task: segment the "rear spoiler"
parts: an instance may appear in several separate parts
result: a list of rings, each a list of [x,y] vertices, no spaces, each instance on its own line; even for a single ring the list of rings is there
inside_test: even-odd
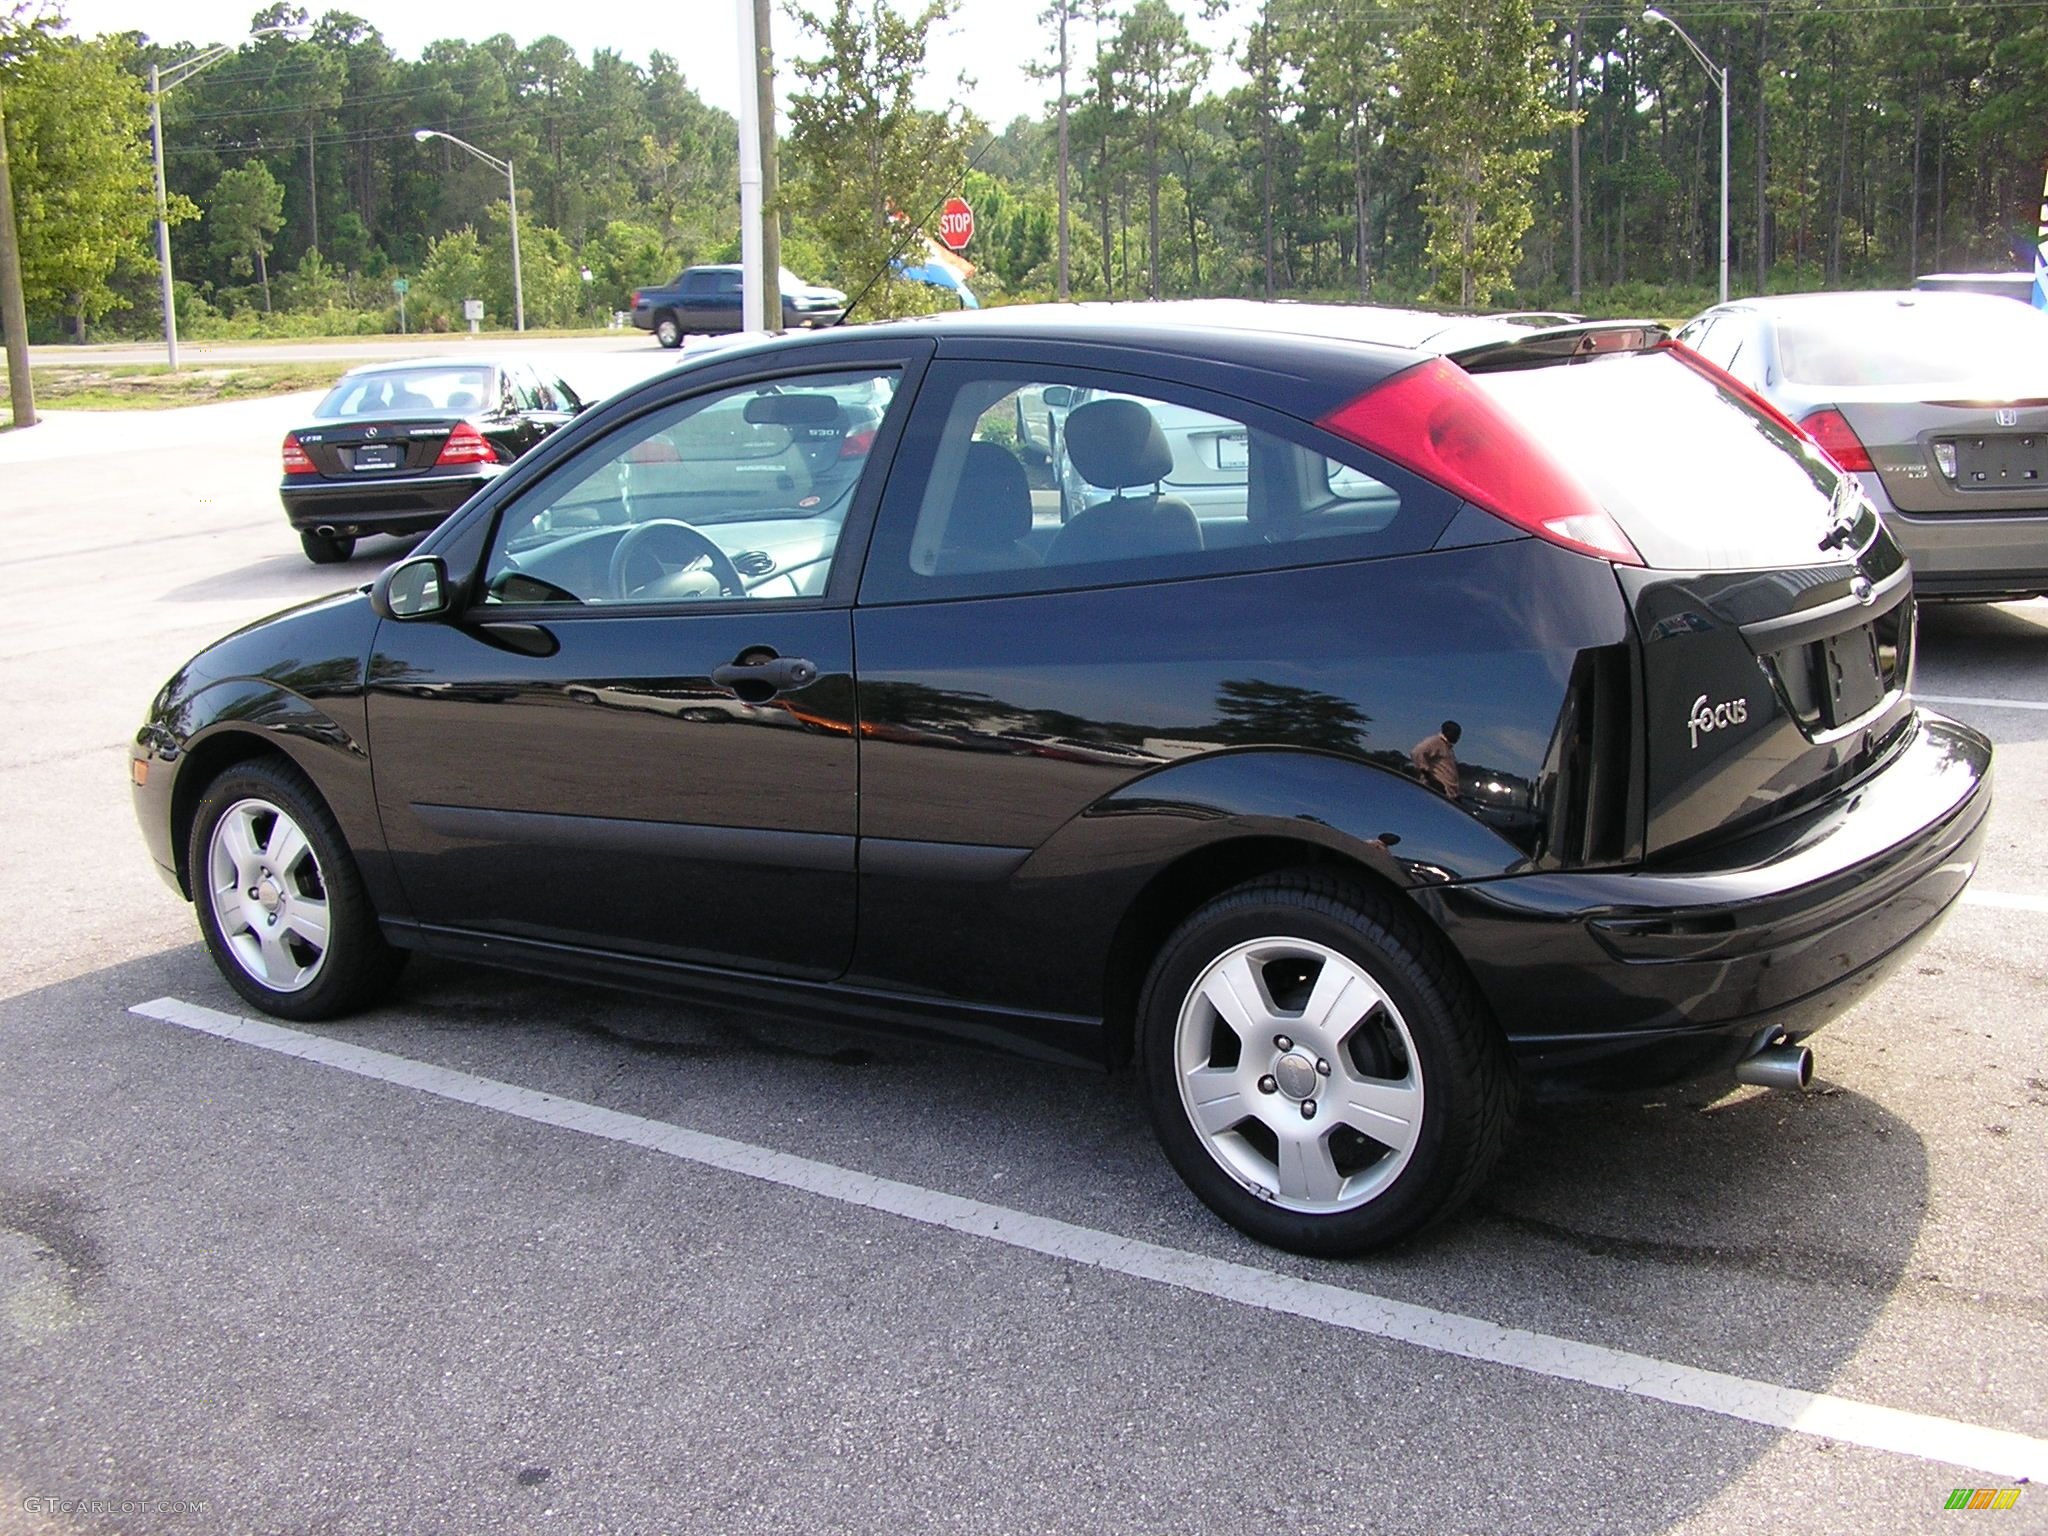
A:
[[[1645,320],[1583,321],[1537,328],[1505,336],[1496,334],[1485,340],[1447,350],[1444,355],[1470,373],[1508,370],[1577,362],[1597,357],[1646,352],[1667,344],[1670,334],[1662,324]]]

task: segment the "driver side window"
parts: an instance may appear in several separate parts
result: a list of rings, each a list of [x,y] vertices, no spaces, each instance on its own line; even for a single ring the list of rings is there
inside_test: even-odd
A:
[[[484,604],[663,605],[701,600],[822,596],[838,539],[878,428],[896,392],[893,370],[860,370],[755,383],[698,396],[621,428],[505,507],[485,563]]]

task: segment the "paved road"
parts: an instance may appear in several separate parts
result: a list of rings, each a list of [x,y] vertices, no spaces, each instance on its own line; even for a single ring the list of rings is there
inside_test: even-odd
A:
[[[201,367],[214,364],[268,362],[368,361],[471,351],[510,351],[531,356],[587,356],[594,353],[662,351],[647,332],[629,329],[598,336],[576,337],[525,337],[508,333],[346,337],[270,342],[180,342],[180,362],[182,367]],[[30,347],[31,366],[106,366],[163,363],[167,356],[161,341],[153,343],[117,343],[80,346],[55,344]]]
[[[2048,649],[2048,603],[1927,615],[1919,684],[1986,729],[2000,741],[1999,807],[1977,892],[2014,902],[1965,906],[1889,987],[1818,1040],[1824,1092],[1799,1101],[1746,1090],[1534,1111],[1506,1168],[1469,1212],[1390,1256],[1350,1265],[1290,1259],[1237,1239],[1189,1198],[1153,1148],[1128,1081],[421,962],[390,1007],[301,1035],[222,1037],[240,1011],[141,850],[127,803],[123,745],[165,674],[219,631],[337,582],[304,562],[273,501],[274,444],[303,403],[287,399],[0,434],[4,843],[0,853],[0,1364],[0,1532],[141,1531],[1519,1531],[1930,1530],[1995,1517],[2001,1530],[2048,1530],[2048,1489],[2000,1516],[1941,1514],[1951,1488],[2010,1481],[1931,1457],[2004,1456],[1996,1431],[2048,1441],[2048,1040],[2048,708]],[[341,579],[365,580],[400,546],[369,540]],[[1844,1410],[1838,1399],[1941,1421]]]

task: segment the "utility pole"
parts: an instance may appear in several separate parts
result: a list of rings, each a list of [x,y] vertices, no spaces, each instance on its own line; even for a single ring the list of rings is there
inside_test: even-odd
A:
[[[168,215],[163,143],[161,106],[162,88],[159,67],[152,62],[149,77],[156,214],[156,227],[163,325],[169,372],[176,373],[179,367],[173,281],[168,232]]]
[[[762,223],[763,188],[759,125],[760,93],[741,89],[738,118],[741,234],[741,330],[764,330],[768,298],[762,289]],[[741,82],[757,78],[759,63],[755,35],[756,11],[752,0],[735,0]]]
[[[5,131],[4,93],[0,93],[0,330],[4,330],[13,423],[17,429],[32,426],[37,422],[28,355],[27,328],[15,215]]]
[[[239,45],[218,44],[162,70],[152,63],[149,74],[157,239],[164,337],[169,372],[177,373],[179,365],[171,256],[168,232],[168,208],[164,159],[161,106],[163,94],[234,52]],[[244,41],[271,35],[294,35],[297,23],[266,26],[252,30]],[[311,167],[311,131],[309,127],[309,174]]]
[[[773,334],[783,331],[783,307],[781,299],[781,243],[778,154],[770,0],[753,0],[754,22],[754,75],[762,202],[761,259],[765,328]]]

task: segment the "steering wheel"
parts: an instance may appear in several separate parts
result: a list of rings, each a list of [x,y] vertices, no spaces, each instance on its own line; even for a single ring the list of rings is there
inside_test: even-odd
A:
[[[683,587],[677,579],[689,575],[702,562],[716,581],[722,596],[746,597],[745,580],[727,553],[690,523],[675,519],[655,519],[632,526],[616,543],[609,564],[609,591],[615,599],[665,600],[669,597],[702,596],[701,589]],[[661,558],[664,549],[679,557],[675,564]],[[677,584],[673,592],[659,590],[669,584]]]

